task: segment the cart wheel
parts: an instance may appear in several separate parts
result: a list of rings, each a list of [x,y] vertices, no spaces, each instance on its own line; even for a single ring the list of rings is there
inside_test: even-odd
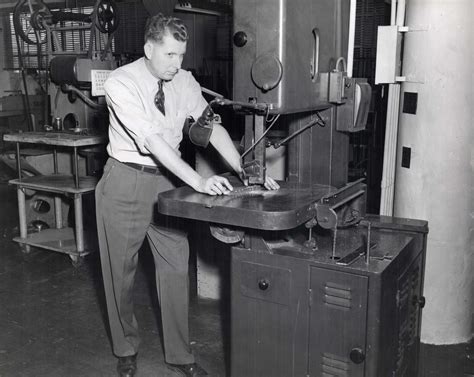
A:
[[[84,257],[82,256],[74,255],[70,255],[71,262],[74,268],[77,268],[81,267],[84,263]]]
[[[32,250],[31,246],[26,244],[19,244],[21,252],[24,254],[30,254]]]

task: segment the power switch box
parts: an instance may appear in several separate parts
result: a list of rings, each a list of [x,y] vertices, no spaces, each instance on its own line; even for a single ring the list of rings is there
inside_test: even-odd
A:
[[[417,108],[417,99],[418,93],[410,92],[406,92],[404,93],[403,102],[403,113],[412,114],[416,114]]]
[[[403,147],[402,150],[402,157],[401,166],[405,168],[410,168],[411,158],[411,148],[407,147]]]
[[[400,63],[402,36],[398,29],[398,26],[393,25],[391,26],[379,26],[378,31],[377,38],[375,84],[396,83],[400,70]]]

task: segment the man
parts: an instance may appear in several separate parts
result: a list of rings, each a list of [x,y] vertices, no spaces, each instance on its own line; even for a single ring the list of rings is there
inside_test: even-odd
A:
[[[209,141],[237,174],[241,175],[240,157],[225,129],[216,122],[205,122],[208,105],[202,96],[200,87],[191,74],[180,67],[186,50],[187,30],[180,20],[159,14],[150,18],[145,29],[144,57],[112,72],[104,85],[110,117],[108,153],[110,157],[105,165],[103,176],[96,187],[96,204],[99,242],[105,293],[114,354],[119,358],[117,368],[120,376],[134,377],[139,340],[137,323],[133,310],[132,288],[137,265],[138,251],[146,237],[149,242],[155,263],[157,291],[161,309],[165,358],[168,367],[185,376],[201,376],[207,374],[195,361],[189,346],[188,331],[188,257],[189,251],[186,233],[172,226],[171,219],[157,213],[155,207],[158,194],[175,187],[173,180],[177,177],[199,192],[211,195],[228,194],[233,188],[226,178],[218,176],[203,178],[181,158],[178,149],[182,137],[184,120],[189,117],[200,120],[188,128],[190,139],[199,145],[206,146]],[[278,184],[269,177],[264,185],[269,189],[278,189]]]

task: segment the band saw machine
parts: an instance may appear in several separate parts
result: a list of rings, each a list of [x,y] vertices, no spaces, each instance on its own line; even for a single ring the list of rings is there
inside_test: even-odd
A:
[[[349,376],[353,377],[416,376],[418,369],[419,341],[426,242],[428,229],[425,221],[368,215],[365,210],[366,188],[363,180],[348,182],[348,134],[365,128],[371,100],[371,89],[366,79],[352,78],[351,56],[354,34],[355,0],[299,0],[296,7],[288,0],[234,0],[234,91],[232,100],[218,97],[211,103],[216,112],[219,106],[230,106],[245,117],[242,162],[248,187],[235,177],[229,177],[235,191],[223,196],[208,196],[183,187],[160,194],[158,208],[161,213],[210,223],[211,233],[220,241],[231,244],[231,373],[233,377],[290,376]],[[278,191],[267,191],[262,186],[266,173],[266,149],[287,145],[287,173]],[[286,136],[270,143],[269,132],[276,123],[287,131]]]

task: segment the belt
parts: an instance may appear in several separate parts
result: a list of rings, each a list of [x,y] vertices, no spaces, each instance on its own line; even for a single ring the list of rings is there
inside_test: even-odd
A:
[[[162,175],[161,167],[157,166],[150,166],[144,165],[128,162],[121,162],[124,164],[130,167],[143,172],[156,175]]]

